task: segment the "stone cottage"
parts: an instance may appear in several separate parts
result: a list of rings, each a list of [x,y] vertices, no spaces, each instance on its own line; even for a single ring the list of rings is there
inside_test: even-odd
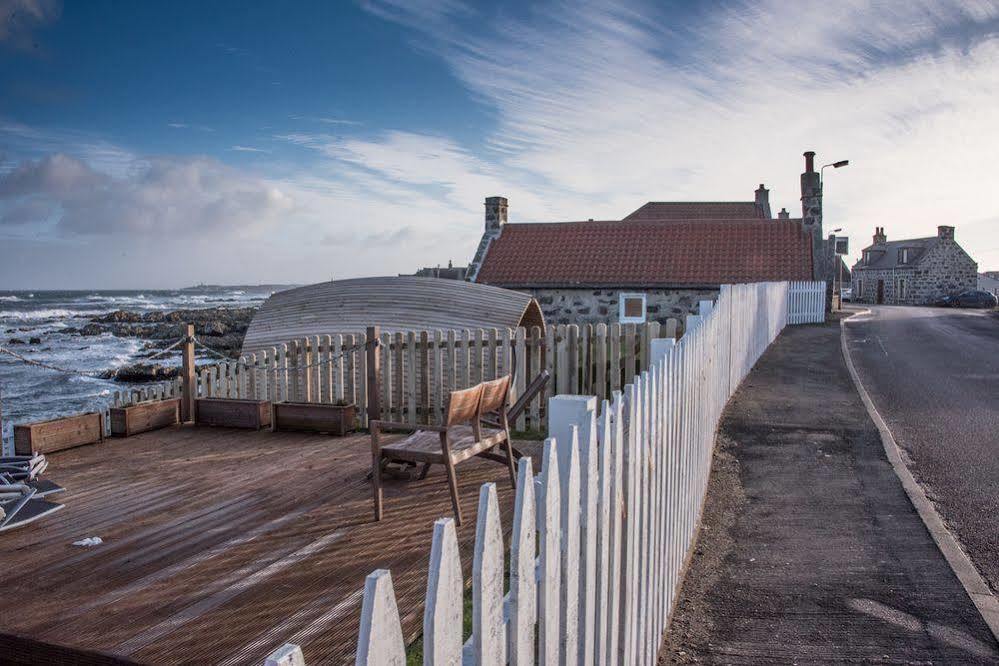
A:
[[[814,152],[805,153],[806,168],[801,178],[802,218],[792,218],[784,208],[773,218],[767,189],[761,184],[750,201],[720,202],[648,202],[621,220],[547,223],[508,223],[508,200],[500,196],[485,199],[485,230],[469,269],[468,280],[529,292],[539,301],[548,323],[636,323],[682,317],[696,311],[698,301],[716,297],[721,284],[779,280],[832,280],[833,246],[822,234],[822,204],[820,176],[814,169]]]
[[[888,241],[883,227],[876,228],[872,244],[863,249],[861,258],[852,268],[853,298],[856,302],[919,305],[933,304],[945,296],[976,288],[978,279],[977,265],[955,240],[953,226],[939,226],[937,235],[933,237]]]

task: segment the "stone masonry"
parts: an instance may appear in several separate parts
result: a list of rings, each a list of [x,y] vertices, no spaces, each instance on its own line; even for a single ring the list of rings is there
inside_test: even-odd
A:
[[[639,289],[575,288],[534,288],[518,290],[532,294],[538,301],[548,324],[612,323],[618,321],[619,303],[621,294],[642,293],[646,294],[646,306],[647,320],[665,324],[669,318],[678,320],[681,330],[687,314],[697,314],[699,300],[713,300],[718,297],[719,289],[657,289],[653,288]]]
[[[925,243],[925,248],[913,265],[896,265],[889,267],[866,268],[863,264],[863,259],[853,268],[852,285],[854,302],[877,303],[879,281],[883,292],[882,303],[889,304],[922,305],[934,304],[944,297],[977,288],[977,264],[954,239],[954,227],[940,226],[937,238],[916,240]],[[868,250],[884,247],[883,231],[880,237],[876,235],[875,240],[882,240],[882,244],[871,245]],[[901,245],[908,241],[895,241]]]

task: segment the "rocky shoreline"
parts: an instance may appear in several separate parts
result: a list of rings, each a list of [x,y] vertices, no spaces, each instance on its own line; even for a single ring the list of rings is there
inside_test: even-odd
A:
[[[177,341],[184,333],[186,324],[194,324],[196,335],[209,347],[231,358],[238,358],[247,328],[256,311],[255,307],[229,308],[225,307],[198,309],[183,309],[165,312],[158,311],[142,313],[118,310],[97,316],[81,316],[79,326],[74,325],[61,329],[59,333],[88,337],[109,334],[119,337],[140,339],[145,342],[139,357],[150,357]],[[179,374],[179,367],[173,364],[166,365],[156,361],[140,362],[121,367],[106,373],[105,378],[125,382],[147,382],[171,379]],[[12,337],[7,340],[8,345],[41,344],[41,338],[33,337],[27,339]]]

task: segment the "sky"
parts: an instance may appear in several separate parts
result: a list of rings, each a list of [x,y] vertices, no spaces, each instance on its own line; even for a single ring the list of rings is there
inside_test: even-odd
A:
[[[980,0],[837,1],[834,12],[828,2],[588,2],[474,3],[461,0],[340,2],[139,2],[0,0],[0,289],[179,287],[194,284],[309,283],[333,278],[410,273],[423,266],[468,263],[483,229],[483,198],[506,195],[512,222],[619,219],[649,200],[751,200],[758,184],[767,184],[774,212],[783,207],[800,217],[799,182],[804,150],[816,150],[818,165],[849,158],[849,167],[825,171],[825,230],[842,227],[855,257],[880,225],[891,239],[935,235],[937,225],[948,224],[982,270],[999,270],[999,3]]]

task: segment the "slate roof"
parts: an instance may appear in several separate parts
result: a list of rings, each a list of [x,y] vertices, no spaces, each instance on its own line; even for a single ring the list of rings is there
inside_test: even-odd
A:
[[[938,241],[938,236],[924,238],[912,239],[903,239],[876,244],[864,248],[863,252],[870,252],[870,260],[868,264],[863,264],[863,257],[854,264],[853,270],[890,270],[894,268],[910,268],[919,263],[926,251]],[[899,251],[903,248],[910,248],[910,254],[909,261],[904,264],[899,262]]]
[[[735,219],[743,220],[756,218],[767,219],[762,208],[752,201],[747,202],[648,202],[624,218],[624,220],[688,221],[697,219],[710,220]]]
[[[716,285],[772,280],[812,280],[811,237],[803,230],[801,220],[742,219],[702,220],[690,221],[663,220],[599,221],[505,225],[499,237],[492,241],[477,277],[476,282],[508,287],[605,286],[619,287]]]

